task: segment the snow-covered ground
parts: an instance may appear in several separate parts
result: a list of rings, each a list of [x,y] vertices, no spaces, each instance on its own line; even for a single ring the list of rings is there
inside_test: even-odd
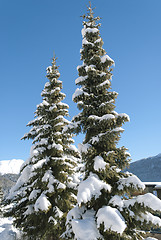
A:
[[[11,218],[4,218],[0,217],[0,240],[15,240],[15,237],[20,237],[20,235],[16,228],[14,226],[13,228],[12,222],[13,224],[13,219]]]
[[[19,174],[20,170],[21,167],[24,162],[24,160],[18,159],[14,159],[10,160],[1,160],[0,163],[0,173],[1,175],[8,174]]]
[[[0,240],[15,240],[15,238],[20,240],[21,238],[20,232],[14,227],[13,228],[12,222],[13,224],[13,219],[11,218],[1,218],[0,216]],[[144,240],[156,240],[158,239],[151,237],[149,237]],[[86,240],[88,240],[87,238]]]
[[[21,240],[19,231],[13,226],[13,220],[11,217],[9,218],[4,217],[0,216],[0,240],[15,240],[15,236],[16,238],[16,239],[20,238]],[[0,175],[11,174],[18,174],[20,173],[20,169],[24,161],[20,159],[15,159],[11,160],[4,160],[0,161]],[[3,209],[1,209],[2,211],[3,213]]]

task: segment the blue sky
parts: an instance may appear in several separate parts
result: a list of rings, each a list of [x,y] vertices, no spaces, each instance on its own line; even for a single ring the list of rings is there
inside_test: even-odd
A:
[[[46,81],[46,67],[50,65],[54,50],[58,59],[57,64],[60,65],[61,80],[63,81],[63,92],[67,94],[65,101],[70,107],[69,112],[71,117],[75,115],[78,111],[75,103],[72,102],[72,95],[76,89],[75,80],[78,76],[76,67],[81,64],[80,57],[82,20],[80,16],[86,13],[86,5],[88,5],[88,1],[62,0],[57,1],[53,0],[14,0],[16,1],[8,0],[4,1],[0,0],[0,29],[1,33],[0,42],[0,82],[1,86],[0,97],[0,160],[4,160],[16,158],[27,159],[29,155],[31,145],[31,141],[21,141],[20,138],[30,129],[25,126],[29,121],[33,119],[37,104],[41,102],[41,92]],[[161,153],[161,57],[161,13],[160,15],[161,4],[161,0],[137,0],[133,1],[125,0],[115,0],[111,1],[105,0],[93,0],[91,5],[95,8],[95,15],[100,16],[102,25],[100,30],[104,43],[104,48],[109,56],[114,59],[116,65],[113,72],[112,89],[120,93],[116,102],[116,111],[120,113],[127,113],[131,119],[130,123],[126,123],[124,127],[125,131],[122,136],[119,146],[123,145],[127,147],[132,156],[133,161],[146,157],[155,155]],[[83,137],[76,137],[76,143],[81,141]]]

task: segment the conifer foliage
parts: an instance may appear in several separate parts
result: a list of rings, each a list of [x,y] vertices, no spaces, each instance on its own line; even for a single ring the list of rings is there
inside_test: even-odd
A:
[[[161,210],[161,201],[156,197],[150,193],[143,195],[133,196],[134,192],[138,193],[143,191],[145,186],[135,175],[122,171],[129,163],[130,155],[125,147],[118,147],[117,143],[119,142],[120,136],[123,131],[122,125],[129,120],[128,115],[124,113],[120,114],[115,111],[115,101],[118,94],[111,90],[112,68],[114,61],[108,56],[103,48],[103,43],[99,29],[100,25],[97,21],[101,19],[94,16],[91,6],[89,6],[87,15],[83,15],[82,44],[82,48],[80,51],[83,64],[77,68],[79,76],[76,80],[76,84],[80,86],[73,95],[73,101],[77,103],[80,113],[73,118],[73,121],[68,128],[70,132],[78,133],[81,132],[85,133],[83,144],[78,145],[80,150],[84,164],[84,170],[85,176],[83,181],[79,184],[77,198],[77,206],[72,209],[68,214],[67,219],[67,229],[64,235],[65,239],[89,240],[102,239],[109,240],[143,239],[143,230],[148,230],[153,225],[161,225],[161,220],[157,217],[153,216],[151,212]]]
[[[65,98],[65,94],[61,92],[62,86],[62,81],[58,80],[60,74],[56,65],[56,60],[54,56],[52,66],[47,67],[47,77],[49,81],[45,85],[44,89],[42,92],[43,101],[37,107],[34,120],[28,123],[28,126],[32,127],[28,134],[24,135],[23,139],[33,139],[33,145],[30,159],[26,161],[21,170],[21,174],[17,182],[16,186],[13,187],[8,198],[9,201],[14,204],[8,215],[15,216],[15,225],[25,233],[26,233],[27,239],[41,239],[54,240],[60,239],[60,236],[64,230],[66,213],[72,208],[74,202],[75,184],[73,181],[73,172],[79,156],[78,152],[73,143],[72,135],[63,131],[68,122],[64,117],[68,115],[68,105],[61,102]]]

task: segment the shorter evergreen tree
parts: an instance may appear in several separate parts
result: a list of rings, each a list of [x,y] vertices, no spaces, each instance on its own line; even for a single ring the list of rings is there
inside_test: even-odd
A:
[[[47,67],[47,77],[49,81],[45,85],[44,89],[42,92],[43,101],[37,107],[34,120],[28,123],[28,126],[32,127],[29,133],[25,134],[22,139],[33,139],[33,145],[30,158],[24,164],[21,170],[21,174],[16,184],[12,189],[8,197],[8,202],[13,204],[12,208],[8,211],[7,215],[15,217],[14,224],[24,232],[28,239],[37,240],[39,239],[54,240],[60,239],[60,236],[64,230],[66,213],[72,208],[75,200],[75,192],[76,182],[74,182],[74,170],[77,165],[77,162],[79,155],[77,150],[73,143],[72,135],[63,131],[65,126],[69,123],[64,117],[68,115],[68,105],[61,101],[65,98],[65,94],[61,92],[62,86],[62,81],[58,80],[60,74],[56,65],[56,60],[54,56],[51,66]]]

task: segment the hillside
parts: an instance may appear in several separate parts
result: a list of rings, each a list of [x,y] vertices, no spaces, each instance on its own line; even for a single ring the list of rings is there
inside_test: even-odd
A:
[[[151,157],[139,160],[130,164],[130,166],[127,170],[138,176],[143,182],[161,182],[161,154],[158,154],[158,155]]]
[[[19,176],[20,169],[24,161],[20,159],[14,159],[12,160],[6,160],[0,161],[0,186],[5,197],[5,195],[7,195],[10,189],[16,182]]]

